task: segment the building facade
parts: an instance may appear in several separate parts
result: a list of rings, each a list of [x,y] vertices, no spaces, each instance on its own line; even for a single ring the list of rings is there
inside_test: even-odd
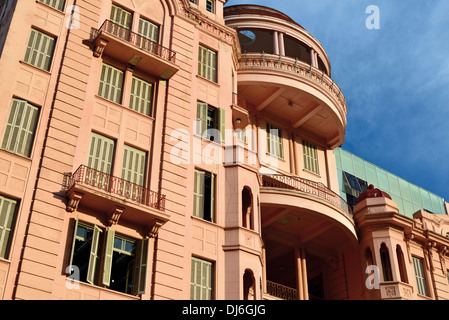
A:
[[[226,0],[26,0],[4,2],[1,25],[9,25],[0,34],[1,121],[0,174],[0,295],[1,299],[258,299],[449,299],[447,262],[447,214],[433,215],[419,209],[409,218],[400,213],[397,205],[387,194],[368,187],[356,203],[348,204],[341,187],[342,169],[338,167],[345,135],[347,107],[343,93],[331,76],[330,61],[322,45],[299,24],[279,11],[256,5],[225,6]]]

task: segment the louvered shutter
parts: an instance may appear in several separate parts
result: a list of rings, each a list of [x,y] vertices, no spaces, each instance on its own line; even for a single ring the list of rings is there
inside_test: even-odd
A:
[[[113,256],[113,248],[114,244],[115,232],[112,228],[108,228],[106,232],[106,244],[104,256],[103,270],[102,283],[103,285],[108,286],[110,285]]]
[[[306,169],[312,172],[319,174],[319,172],[317,150],[316,146],[304,140],[303,141],[303,151],[304,165],[305,169]]]
[[[64,5],[65,4],[65,0],[39,0],[42,2],[58,10],[63,11]]]
[[[149,242],[149,238],[145,238],[137,242],[135,259],[133,277],[133,294],[145,294],[146,280],[147,266]]]
[[[147,20],[140,18],[139,20],[139,24],[138,33],[146,38],[147,38],[152,41],[158,43],[159,37],[159,27],[153,23]]]
[[[12,228],[14,222],[16,209],[17,205],[17,201],[12,199],[7,198],[3,196],[0,196],[0,258],[7,259],[9,248],[9,240],[12,232],[11,228]]]
[[[88,268],[87,277],[86,281],[92,284],[94,284],[95,279],[95,275],[96,265],[99,259],[98,251],[99,245],[100,233],[102,232],[100,228],[99,227],[95,225],[94,228],[91,245]]]
[[[224,108],[220,108],[219,111],[219,120],[220,126],[219,128],[221,136],[221,142],[223,143],[225,142],[226,130],[226,111]]]
[[[114,5],[112,5],[111,9],[110,20],[123,27],[129,29],[131,28],[132,20],[132,13],[118,6]]]
[[[196,217],[203,218],[204,214],[204,190],[205,172],[197,170],[195,170],[194,183],[194,216]]]
[[[27,103],[26,101],[18,99],[12,99],[11,105],[7,122],[5,128],[2,144],[2,148],[6,149],[12,152],[25,156],[30,156],[39,114],[39,110],[38,108]]]
[[[49,71],[54,50],[55,42],[55,38],[54,38],[34,29],[31,29],[26,51],[25,52],[24,61],[44,70]]]
[[[210,173],[211,177],[211,182],[210,193],[211,191],[210,198],[210,208],[211,222],[215,222],[215,182],[215,175],[212,173]]]
[[[104,190],[108,190],[109,186],[110,175],[112,170],[113,157],[115,144],[113,140],[92,132],[88,158],[87,165],[90,169],[91,168],[95,170],[88,170],[86,174],[86,180],[85,182],[98,187]]]
[[[135,77],[133,77],[132,82],[130,96],[130,100],[129,107],[134,110],[141,113],[146,115],[151,116],[152,111],[153,89],[153,84],[150,83]]]
[[[212,280],[213,272],[212,263],[207,261],[192,257],[191,264],[191,300],[208,300],[212,299]]]
[[[102,67],[98,91],[98,95],[102,97],[117,103],[121,103],[123,83],[123,71],[120,70],[107,64],[103,64]]]
[[[140,186],[143,186],[144,182],[145,171],[146,161],[146,154],[145,152],[129,146],[124,145],[124,153],[122,167],[122,174],[121,178],[127,181],[131,182]]]
[[[76,240],[76,236],[78,225],[78,213],[75,219],[75,223],[73,231],[72,246],[71,253],[70,257],[69,266],[72,266],[73,262],[73,258],[75,247]]]
[[[209,104],[198,101],[197,104],[197,114],[196,131],[197,135],[203,136],[205,137],[206,136],[207,124],[207,119],[208,105]]]

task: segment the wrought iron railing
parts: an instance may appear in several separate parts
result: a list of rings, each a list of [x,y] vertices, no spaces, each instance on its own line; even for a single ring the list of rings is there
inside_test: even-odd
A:
[[[261,175],[262,185],[264,187],[272,187],[285,189],[294,190],[310,194],[328,202],[346,212],[347,214],[352,215],[352,211],[350,207],[344,199],[321,183],[294,176],[283,175],[279,174],[271,174],[269,175]]]
[[[101,31],[105,32],[112,35],[133,45],[143,50],[153,54],[165,60],[170,62],[175,63],[176,57],[176,53],[169,49],[164,47],[156,42],[141,35],[131,31],[131,30],[116,23],[110,20],[105,20],[101,27],[94,32],[92,38],[95,39]]]
[[[346,100],[341,90],[333,80],[324,72],[300,60],[285,56],[256,52],[248,53],[246,52],[241,55],[239,62],[239,70],[245,70],[257,68],[264,68],[274,70],[274,69],[286,72],[290,72],[303,79],[309,80],[329,93],[336,102],[342,119],[345,119],[347,111],[347,107]]]
[[[82,164],[72,175],[69,185],[69,188],[76,183],[83,184],[108,193],[125,198],[126,199],[142,205],[158,209],[158,210],[165,211],[165,195],[152,191],[134,183],[125,180],[88,167]]]
[[[289,287],[270,281],[266,280],[266,286],[267,294],[285,300],[297,300],[297,290],[293,288]]]

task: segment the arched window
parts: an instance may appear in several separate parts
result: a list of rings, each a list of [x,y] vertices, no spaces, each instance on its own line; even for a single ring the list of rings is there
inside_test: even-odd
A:
[[[380,249],[380,254],[382,267],[383,277],[384,281],[391,281],[393,280],[391,268],[391,264],[390,260],[389,251],[385,243],[382,243]]]
[[[243,299],[246,300],[255,300],[255,280],[254,275],[252,271],[248,269],[246,269],[243,277],[243,281],[244,295]]]
[[[374,263],[372,253],[370,248],[368,246],[365,251],[365,259],[366,267],[373,265],[374,265]]]
[[[242,191],[242,226],[249,229],[254,230],[254,220],[252,195],[251,191],[248,187],[244,187]]]
[[[405,262],[403,253],[401,248],[400,245],[397,245],[396,250],[396,252],[398,263],[400,275],[400,278],[402,282],[408,283],[408,279],[407,275]]]

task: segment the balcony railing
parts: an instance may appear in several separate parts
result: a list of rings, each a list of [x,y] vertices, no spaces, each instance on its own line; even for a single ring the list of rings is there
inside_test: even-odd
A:
[[[289,287],[270,281],[267,280],[266,283],[267,294],[285,300],[297,300],[297,290],[293,288]]]
[[[110,20],[105,20],[101,27],[93,32],[92,40],[96,38],[101,31],[105,32],[112,35],[133,45],[140,49],[144,50],[161,58],[172,63],[175,63],[176,53],[169,49],[164,47],[157,43],[122,26]]]
[[[70,178],[69,188],[77,183],[95,188],[96,189],[106,192],[112,195],[115,195],[139,204],[157,209],[161,211],[165,211],[165,196],[145,188],[139,185],[94,169],[81,165]]]
[[[246,100],[242,97],[236,93],[233,93],[233,104],[242,108],[245,108],[246,110],[247,105]]]
[[[321,183],[309,180],[294,176],[276,174],[270,175],[261,175],[262,185],[264,187],[272,187],[293,190],[299,191],[305,193],[310,194],[328,202],[340,209],[346,212],[347,214],[352,215],[352,211],[350,207],[344,199]]]
[[[341,89],[337,85],[326,73],[306,63],[299,60],[284,56],[263,53],[248,53],[246,52],[241,55],[239,62],[239,70],[245,70],[257,68],[265,68],[273,70],[280,70],[286,72],[290,72],[301,78],[310,80],[330,94],[339,106],[338,110],[342,118],[344,119],[347,112],[347,106],[345,98],[342,93]]]

